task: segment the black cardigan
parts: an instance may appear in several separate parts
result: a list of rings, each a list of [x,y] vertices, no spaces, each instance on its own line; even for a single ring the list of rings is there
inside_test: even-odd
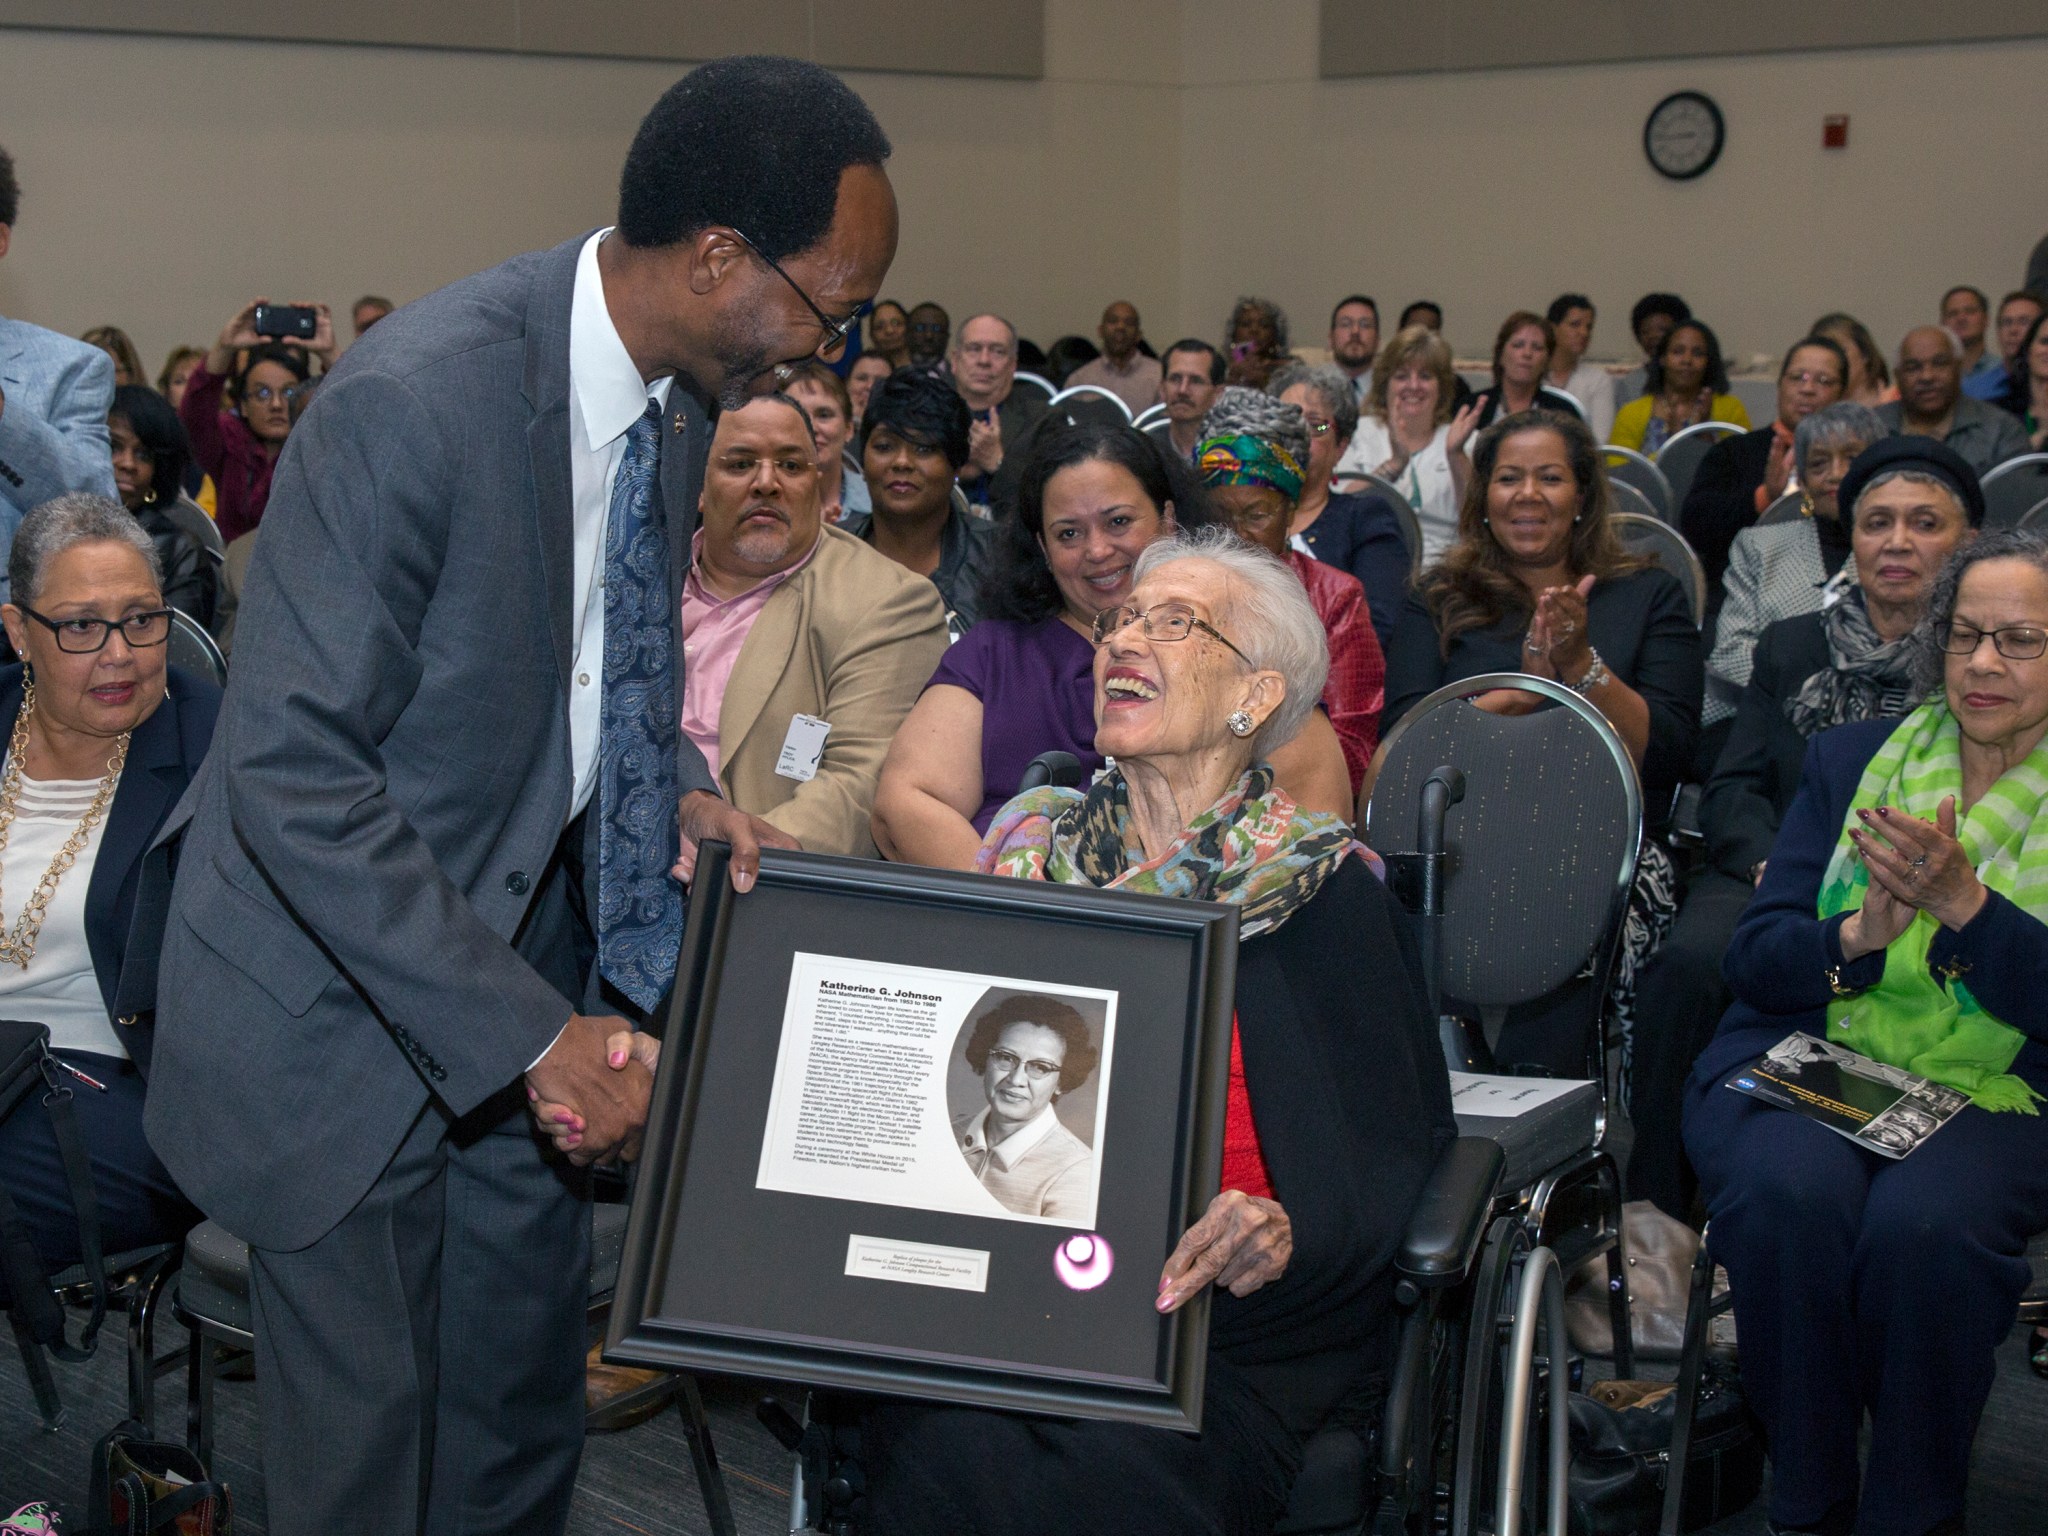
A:
[[[116,993],[130,944],[130,929],[144,857],[157,832],[195,775],[210,745],[222,693],[211,681],[170,666],[167,671],[168,697],[135,729],[119,785],[107,813],[86,898],[85,921],[89,952],[110,1017],[116,1016]],[[23,697],[21,665],[0,668],[0,729],[11,734]],[[146,1044],[137,1031],[123,1031],[131,1053],[146,1068]]]
[[[1785,706],[1813,674],[1832,666],[1821,614],[1816,612],[1773,622],[1764,629],[1755,650],[1751,675],[1740,697],[1730,733],[1702,797],[1700,821],[1710,859],[1719,870],[1748,882],[1753,865],[1767,858],[1797,787],[1807,740],[1786,717]]]
[[[1404,912],[1360,859],[1351,858],[1279,929],[1242,942],[1236,985],[1237,1022],[1253,1119],[1276,1197],[1291,1219],[1294,1250],[1282,1278],[1243,1299],[1218,1290],[1212,1315],[1212,1341],[1237,1364],[1260,1366],[1368,1350],[1391,1334],[1392,1261],[1419,1192],[1456,1128],[1441,1047],[1421,991],[1419,961]]]
[[[1741,530],[1754,524],[1759,514],[1754,495],[1764,483],[1774,429],[1770,426],[1718,440],[1702,457],[1679,515],[1679,528],[1703,563],[1712,591],[1711,607],[1718,612],[1721,588],[1734,539]]]

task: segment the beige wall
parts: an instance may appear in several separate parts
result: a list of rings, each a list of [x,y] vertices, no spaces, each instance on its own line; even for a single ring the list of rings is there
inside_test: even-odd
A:
[[[1627,306],[1645,287],[1676,287],[1719,327],[1732,353],[1775,350],[1824,307],[1853,308],[1888,341],[1926,315],[1951,281],[2009,288],[2047,223],[2048,143],[2030,126],[2048,42],[1335,81],[1317,78],[1317,0],[1263,0],[1250,24],[1242,0],[1049,0],[1045,79],[1027,81],[851,74],[894,138],[905,233],[890,292],[1006,313],[1039,339],[1091,327],[1108,298],[1136,301],[1156,342],[1215,330],[1238,291],[1267,292],[1295,316],[1297,339],[1314,345],[1333,298],[1361,286],[1391,307],[1423,293],[1444,301],[1460,348],[1485,349],[1499,316],[1573,286],[1590,292],[1603,311],[1595,349],[1620,354]],[[16,154],[25,187],[23,220],[0,271],[0,311],[73,332],[109,320],[131,330],[152,367],[174,340],[208,341],[230,310],[257,292],[343,304],[367,289],[407,298],[520,250],[554,242],[608,218],[619,161],[637,118],[678,72],[671,64],[0,30],[0,141]],[[1644,164],[1638,139],[1649,106],[1675,87],[1707,89],[1729,117],[1723,161],[1697,184],[1666,184]],[[1850,150],[1819,149],[1821,116],[1853,114]]]

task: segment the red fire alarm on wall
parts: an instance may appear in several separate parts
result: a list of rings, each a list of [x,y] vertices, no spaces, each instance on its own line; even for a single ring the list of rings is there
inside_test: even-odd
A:
[[[1824,116],[1823,125],[1823,148],[1833,150],[1847,148],[1849,131],[1849,116],[1845,114]]]

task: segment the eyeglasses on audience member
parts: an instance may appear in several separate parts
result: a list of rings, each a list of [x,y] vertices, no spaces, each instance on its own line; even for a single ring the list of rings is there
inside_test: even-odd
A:
[[[1111,636],[1134,623],[1141,624],[1141,631],[1147,639],[1162,642],[1178,642],[1187,639],[1191,632],[1198,629],[1210,635],[1249,663],[1249,658],[1217,628],[1202,620],[1186,604],[1166,603],[1144,610],[1127,605],[1097,613],[1093,623],[1093,642],[1099,646],[1107,642]]]
[[[2048,631],[2030,626],[2008,626],[1988,631],[1959,620],[1951,620],[1936,627],[1936,637],[1941,649],[1948,654],[1966,656],[1974,654],[1985,639],[1989,638],[2000,656],[2015,660],[2035,660],[2048,651]]]
[[[168,608],[135,613],[117,621],[85,616],[54,620],[22,604],[16,604],[22,612],[54,633],[59,650],[75,654],[95,653],[104,648],[114,630],[118,629],[130,648],[147,648],[165,644],[168,638],[172,610]]]

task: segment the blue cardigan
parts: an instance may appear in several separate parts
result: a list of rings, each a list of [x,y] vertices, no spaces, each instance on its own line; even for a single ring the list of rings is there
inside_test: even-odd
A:
[[[1736,999],[1692,1071],[1687,1098],[1710,1091],[1738,1067],[1796,1030],[1824,1037],[1827,1005],[1834,999],[1825,972],[1843,961],[1839,933],[1847,912],[1823,921],[1815,917],[1820,885],[1864,769],[1901,722],[1885,719],[1853,723],[1815,735],[1807,746],[1798,789],[1773,846],[1764,878],[1737,928],[1724,963],[1724,976]],[[1990,1014],[2029,1035],[2011,1070],[2037,1089],[2048,1093],[2048,926],[1993,891],[1979,913],[1960,932],[1942,929],[1929,948],[1930,967],[1963,966],[1971,992]],[[1870,986],[1882,977],[1887,955],[1880,950],[1847,965],[1841,974],[1848,985]]]

